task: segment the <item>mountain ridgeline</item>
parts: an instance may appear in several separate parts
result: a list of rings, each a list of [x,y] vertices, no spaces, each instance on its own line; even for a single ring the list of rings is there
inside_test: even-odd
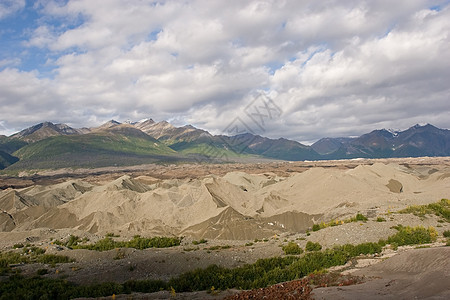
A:
[[[297,161],[302,160],[408,157],[431,156],[450,156],[450,130],[436,128],[429,124],[422,126],[416,125],[404,131],[375,130],[356,138],[324,138],[309,146],[285,138],[273,139],[247,133],[234,136],[213,135],[206,131],[190,126],[176,127],[166,121],[154,122],[151,118],[140,122],[130,123],[122,123],[112,120],[98,127],[76,129],[64,124],[41,123],[21,131],[8,137],[0,135],[0,169],[17,170],[34,169],[121,166],[161,162],[219,162],[252,159],[271,159]]]

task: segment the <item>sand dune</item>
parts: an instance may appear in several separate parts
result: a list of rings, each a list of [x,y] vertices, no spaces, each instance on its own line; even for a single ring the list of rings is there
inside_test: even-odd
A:
[[[311,168],[301,173],[293,173],[285,178],[272,173],[250,174],[243,172],[230,172],[223,176],[210,175],[196,179],[172,179],[162,180],[147,176],[134,177],[126,175],[109,182],[96,185],[79,180],[73,180],[49,186],[35,186],[16,190],[10,189],[0,192],[0,230],[5,231],[19,231],[37,228],[75,228],[94,233],[124,231],[151,234],[167,234],[226,239],[246,239],[267,237],[280,232],[298,232],[306,229],[315,221],[353,215],[357,212],[371,212],[379,213],[402,208],[407,205],[429,203],[449,196],[450,186],[450,177],[447,169],[424,167],[413,169],[404,165],[376,163],[372,165],[360,165],[353,169],[324,168],[320,167]]]

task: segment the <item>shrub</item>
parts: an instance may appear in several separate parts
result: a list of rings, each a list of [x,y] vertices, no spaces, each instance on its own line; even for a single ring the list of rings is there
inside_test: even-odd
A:
[[[13,248],[16,249],[25,247],[24,246],[24,244],[22,243],[17,243],[19,244],[14,244]]]
[[[321,229],[320,225],[318,224],[314,224],[312,227],[312,231],[317,231]]]
[[[381,217],[377,217],[376,221],[379,222],[384,222],[387,220]]]
[[[286,255],[298,255],[303,253],[303,249],[296,243],[292,242],[290,242],[286,245],[282,246],[282,249]]]
[[[81,242],[81,240],[78,236],[72,235],[69,238],[69,239],[65,245],[66,247],[71,248],[74,246],[78,245],[79,242]]]
[[[411,213],[415,215],[420,217],[424,217],[427,214],[433,214],[440,217],[444,218],[447,222],[450,222],[450,200],[448,199],[441,199],[439,202],[433,203],[426,205],[418,205],[410,206],[405,209],[399,211],[399,213]]]
[[[358,221],[362,221],[364,222],[368,220],[368,218],[363,215],[359,213],[353,218],[352,217],[352,221],[356,222]]]
[[[321,247],[320,243],[316,243],[309,241],[308,241],[305,248],[306,251],[319,251],[322,249],[322,245]]]
[[[443,236],[449,238],[450,236],[450,230],[447,230],[443,232]]]
[[[177,246],[181,244],[181,238],[170,237],[161,237],[147,238],[143,238],[137,235],[133,237],[133,239],[129,241],[115,241],[111,238],[107,237],[99,241],[94,244],[84,245],[77,245],[72,247],[75,249],[84,249],[100,251],[106,251],[111,250],[117,248],[133,248],[142,250],[148,248],[163,248]]]
[[[195,240],[191,242],[193,243],[191,244],[197,245],[205,243],[207,243],[207,240],[206,239],[202,239],[198,241]]]
[[[24,254],[39,255],[44,254],[46,250],[39,248],[35,246],[30,246],[32,247],[24,247],[22,251],[23,251]]]
[[[436,241],[438,233],[433,227],[425,228],[422,226],[412,227],[407,226],[406,228],[400,225],[395,228],[399,231],[394,235],[388,237],[387,242],[390,244],[395,244],[399,246],[408,245],[421,244],[430,243]]]
[[[68,263],[73,261],[73,260],[66,256],[63,256],[51,254],[46,254],[37,258],[36,262],[54,265],[58,263]]]

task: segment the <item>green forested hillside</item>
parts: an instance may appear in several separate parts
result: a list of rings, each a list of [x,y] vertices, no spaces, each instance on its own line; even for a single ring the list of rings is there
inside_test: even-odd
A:
[[[131,134],[125,135],[120,132],[99,132],[90,134],[66,136],[58,136],[52,137],[33,143],[22,148],[13,154],[21,159],[9,169],[47,168],[74,167],[93,167],[123,165],[129,165],[156,161],[164,159],[171,160],[175,159],[176,152],[168,147],[149,136],[145,135]]]

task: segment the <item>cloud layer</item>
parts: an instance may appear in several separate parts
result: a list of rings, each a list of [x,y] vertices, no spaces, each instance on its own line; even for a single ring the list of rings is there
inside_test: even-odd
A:
[[[450,85],[450,5],[442,1],[365,1],[172,1],[162,2],[113,0],[109,1],[38,1],[31,7],[25,7],[25,1],[9,1],[0,6],[0,37],[5,43],[0,61],[0,133],[7,134],[42,121],[64,122],[76,127],[97,125],[112,118],[122,121],[151,117],[157,120],[170,120],[180,125],[189,124],[221,134],[236,117],[251,123],[244,110],[262,93],[282,110],[282,115],[268,119],[262,127],[255,128],[254,132],[272,137],[284,137],[301,141],[313,141],[321,137],[357,135],[378,128],[406,128],[416,123],[428,122],[440,127],[450,128]],[[19,28],[9,20],[20,17],[25,18],[27,26]]]

